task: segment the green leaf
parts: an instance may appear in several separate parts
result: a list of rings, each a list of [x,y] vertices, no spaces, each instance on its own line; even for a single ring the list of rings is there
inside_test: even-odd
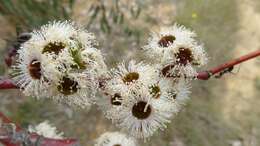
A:
[[[82,58],[81,53],[80,47],[81,49],[82,47],[80,44],[79,47],[78,45],[76,49],[76,47],[74,48],[70,48],[70,52],[73,59],[73,60],[76,64],[71,67],[73,68],[86,69],[86,65]]]

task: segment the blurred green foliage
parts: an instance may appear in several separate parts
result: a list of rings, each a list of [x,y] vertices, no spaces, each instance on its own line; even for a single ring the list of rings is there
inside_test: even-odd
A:
[[[127,10],[127,12],[122,10],[120,5],[119,0],[113,0],[109,6],[105,5],[103,1],[98,0],[98,2],[93,4],[88,11],[90,14],[90,19],[88,22],[87,27],[91,27],[89,26],[95,22],[95,20],[101,21],[100,22],[100,27],[103,32],[110,33],[111,31],[112,25],[118,24],[123,25],[126,19],[126,13],[129,13],[132,20],[133,19],[137,19],[139,16],[141,12],[141,5],[130,6]],[[129,34],[131,34],[132,33],[129,27],[124,27],[124,31]]]
[[[34,28],[53,20],[60,20],[69,19],[71,15],[73,5],[75,1],[76,0],[70,0],[64,4],[64,0],[41,0],[43,1],[37,0],[0,0],[0,14],[4,16],[5,17],[19,29],[23,28],[28,29]]]
[[[12,115],[14,120],[17,121],[21,121],[21,123],[20,124],[25,127],[27,127],[29,124],[37,122],[41,122],[47,119],[43,116],[46,112],[42,107],[46,106],[46,102],[48,102],[47,100],[45,101],[37,101],[33,98],[28,98],[26,101],[18,105],[18,109],[20,109]]]
[[[0,0],[0,15],[5,17],[13,24],[17,27],[18,31],[21,29],[31,30],[33,28],[38,27],[45,24],[49,21],[60,20],[68,20],[72,19],[73,7],[75,3],[75,0]],[[124,32],[130,35],[134,33],[131,28],[126,25],[125,20],[125,13],[129,13],[132,19],[136,19],[140,16],[141,9],[140,4],[129,8],[126,12],[121,9],[119,5],[119,0],[115,0],[111,1],[111,5],[107,6],[104,1],[96,0],[91,6],[88,10],[88,13],[90,18],[86,25],[88,29],[92,24],[95,25],[97,21],[100,26],[100,30],[106,33],[110,33],[113,25],[118,24],[122,25]]]

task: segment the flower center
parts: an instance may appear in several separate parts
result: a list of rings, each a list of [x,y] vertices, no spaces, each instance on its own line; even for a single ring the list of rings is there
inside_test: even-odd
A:
[[[172,69],[176,66],[174,64],[170,64],[166,66],[161,70],[161,74],[165,77],[170,78],[168,77],[175,78],[179,78],[180,77],[179,70],[177,69],[175,69],[175,73],[172,73],[170,72],[171,70]]]
[[[132,107],[132,112],[133,116],[137,118],[138,119],[142,120],[148,118],[150,115],[152,110],[150,105],[147,105],[147,102],[143,101],[141,101],[139,102]]]
[[[44,48],[42,52],[43,53],[53,53],[57,55],[65,48],[65,44],[61,42],[51,42],[47,44]]]
[[[58,91],[65,95],[70,95],[76,92],[77,92],[78,88],[78,83],[75,81],[69,78],[65,77],[63,77],[61,81],[60,82],[60,83],[57,87]]]
[[[158,99],[160,96],[160,87],[157,85],[153,85],[149,87],[150,91],[150,94],[152,94],[154,98]]]
[[[115,146],[121,146],[121,144],[114,144],[116,145],[112,145]]]
[[[139,74],[136,72],[131,72],[127,74],[122,78],[124,79],[122,79],[124,83],[130,83],[134,81],[139,79]]]
[[[32,78],[35,79],[40,79],[41,77],[41,63],[37,60],[32,60],[30,64],[28,66],[29,73]]]
[[[111,104],[114,105],[118,106],[121,105],[122,97],[119,93],[115,93],[113,97],[111,99]]]
[[[177,59],[177,63],[185,66],[186,64],[192,62],[193,60],[193,58],[191,50],[188,48],[179,48],[179,52],[175,55]]]
[[[176,38],[174,37],[176,36],[168,35],[167,36],[163,36],[159,41],[158,44],[162,47],[167,47],[172,43],[173,43]]]

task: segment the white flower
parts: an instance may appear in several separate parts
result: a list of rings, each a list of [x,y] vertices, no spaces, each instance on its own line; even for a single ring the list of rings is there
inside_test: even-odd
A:
[[[31,34],[31,39],[23,44],[22,47],[26,49],[30,48],[31,49],[35,49],[39,50],[42,54],[53,54],[52,57],[55,58],[63,55],[57,55],[59,54],[65,50],[70,48],[70,47],[77,35],[78,31],[73,24],[67,21],[63,22],[60,21],[56,22],[54,21],[42,26],[39,30],[34,30]],[[90,40],[85,40],[88,41]]]
[[[172,47],[175,43],[189,44],[193,44],[196,43],[194,39],[195,36],[196,38],[196,34],[193,32],[187,29],[183,26],[176,24],[175,24],[171,27],[162,27],[159,32],[153,32],[148,40],[148,44],[147,45],[143,47],[145,51],[145,53],[153,59],[156,60],[160,61],[163,55],[165,50]]]
[[[176,44],[172,46],[172,47],[165,51],[164,55],[162,59],[161,63],[163,66],[164,67],[168,65],[170,65],[172,66],[170,70],[168,71],[169,75],[175,77],[179,77],[181,76],[186,78],[189,77],[196,77],[197,73],[196,68],[206,64],[207,63],[207,59],[206,54],[202,46],[196,45],[180,44],[176,43]]]
[[[155,81],[155,77],[157,80],[158,71],[152,66],[142,63],[136,63],[134,60],[130,61],[128,66],[126,68],[125,63],[120,64],[116,69],[111,70],[111,80],[107,82],[107,86],[111,87],[112,88],[121,88],[129,88],[130,90],[134,88],[138,87],[138,85],[142,85],[143,84],[147,85],[151,84]]]
[[[36,126],[33,126],[29,125],[28,130],[31,133],[37,133],[39,135],[43,136],[47,138],[62,139],[63,139],[63,133],[58,133],[57,129],[49,124],[49,121],[45,121],[41,123]]]
[[[165,104],[166,102],[165,100],[157,99],[153,98],[147,89],[148,88],[140,88],[140,89],[132,91],[127,98],[128,98],[127,102],[123,102],[120,111],[117,116],[118,116],[119,121],[115,124],[121,128],[126,131],[131,135],[138,138],[146,138],[152,136],[155,131],[166,128],[166,124],[170,122],[170,118],[172,117],[173,113],[171,109],[169,104]],[[162,108],[161,109],[162,105],[166,106]]]
[[[160,94],[162,94],[160,98],[164,98],[163,99],[168,101],[167,104],[169,104],[170,107],[172,112],[173,112],[176,114],[178,113],[190,98],[189,96],[190,92],[190,85],[183,79],[177,81],[179,82],[170,82],[171,80],[166,81],[168,80],[163,79],[160,83],[159,86],[161,87],[162,93]],[[167,85],[171,84],[171,87],[167,86]]]
[[[89,47],[91,48],[86,49],[81,52],[82,54],[82,59],[86,61],[84,62],[88,62],[88,65],[92,67],[89,67],[94,70],[98,79],[100,77],[106,76],[106,75],[108,71],[107,72],[107,67],[104,61],[104,59],[101,53],[101,51],[93,47]]]
[[[108,71],[104,62],[104,59],[100,51],[94,47],[97,45],[94,35],[79,27],[72,23],[66,21],[64,22],[54,22],[44,26],[42,28],[39,32],[33,33],[38,37],[37,41],[40,42],[41,46],[37,46],[42,49],[42,54],[51,54],[55,61],[59,62],[60,66],[59,69],[64,72],[68,72],[71,70],[79,69],[78,70],[83,72],[87,71],[88,73],[93,72],[97,76],[92,75],[93,78],[103,75]],[[63,71],[61,68],[66,69]]]
[[[103,90],[103,94],[98,98],[96,98],[96,103],[100,109],[101,109],[104,114],[106,118],[110,119],[114,123],[116,123],[119,119],[118,114],[120,111],[122,107],[123,109],[122,104],[123,102],[127,102],[129,92],[127,87],[123,88],[122,88],[119,86],[114,87],[112,86],[105,86],[107,87]]]
[[[97,68],[106,70],[106,67],[104,63],[103,58],[100,51],[94,48],[97,44],[94,35],[79,27],[74,24],[74,23],[66,21],[64,22],[59,21],[57,22],[53,22],[43,26],[41,28],[39,31],[35,31],[32,33],[32,37],[29,42],[24,44],[24,48],[33,48],[40,49],[42,53],[51,57],[56,61],[59,61],[60,65],[66,66],[66,70],[77,68],[86,70],[91,68],[90,64],[95,64],[96,69]]]
[[[192,78],[196,77],[197,73],[196,68],[206,64],[207,62],[207,57],[203,47],[197,43],[195,39],[196,35],[195,33],[187,29],[183,26],[178,25],[174,23],[174,26],[161,28],[160,32],[152,34],[148,41],[148,44],[144,48],[146,55],[151,57],[154,62],[162,66],[161,69],[163,73],[164,77],[171,77],[178,78],[183,77],[188,78]]]
[[[118,112],[120,112],[123,103],[127,103],[129,99],[129,95],[131,94],[132,90],[139,90],[137,89],[144,87],[142,86],[147,86],[156,82],[159,76],[159,74],[155,68],[149,65],[146,65],[142,63],[135,63],[135,61],[131,61],[130,60],[128,68],[127,66],[126,68],[124,63],[120,65],[119,65],[117,69],[112,70],[111,77],[111,78],[113,78],[108,80],[103,88],[102,92],[104,93],[102,97],[98,98],[97,99],[96,103],[101,109],[104,113],[107,118],[112,120],[113,124],[114,123],[118,122]]]
[[[175,93],[174,91],[174,96],[172,92],[175,88],[175,84],[177,83],[173,81],[165,78],[161,78],[154,84],[149,85],[148,84],[147,89],[151,96],[153,98],[159,109],[163,109],[168,110],[170,109],[164,109],[167,108],[173,108],[174,105],[173,104],[172,100],[169,99],[175,98]]]
[[[86,48],[90,46],[93,46],[94,47],[98,45],[98,42],[96,41],[96,37],[94,36],[95,35],[85,30],[81,29],[80,30],[79,32],[78,30],[78,41],[81,42],[82,42],[83,47]]]
[[[107,132],[103,134],[96,140],[96,142],[95,146],[137,146],[137,143],[135,139],[126,135],[127,134],[116,132]]]
[[[49,82],[58,78],[59,75],[61,74],[57,68],[56,69],[57,64],[47,57],[42,55],[41,52],[40,53],[38,49],[22,48],[18,51],[19,56],[18,57],[17,63],[13,68],[13,73],[14,77],[13,78],[14,80],[27,96],[35,96],[39,97],[41,96],[48,95],[46,89],[49,86]]]
[[[52,95],[52,98],[56,101],[67,104],[71,106],[79,107],[82,108],[86,108],[90,106],[91,104],[91,97],[93,97],[95,93],[97,86],[98,85],[94,84],[93,85],[94,79],[90,78],[88,74],[84,73],[71,73],[69,74],[61,77],[59,81],[54,83],[49,89],[49,91]],[[93,86],[87,86],[91,84]]]

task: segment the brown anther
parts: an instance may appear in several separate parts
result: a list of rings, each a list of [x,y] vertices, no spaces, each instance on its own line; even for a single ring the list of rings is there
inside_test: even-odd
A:
[[[163,36],[159,41],[158,44],[162,47],[167,47],[172,43],[173,43],[176,38],[174,37],[176,36],[169,35],[165,35],[167,36]]]
[[[122,79],[124,83],[130,83],[139,79],[139,74],[136,72],[131,72],[127,74],[122,78],[124,79]]]
[[[184,66],[188,64],[186,63],[191,63],[193,61],[193,57],[192,52],[189,48],[179,48],[179,50],[177,54],[175,54],[175,55],[177,59],[177,63]]]
[[[65,95],[70,95],[75,93],[76,91],[77,93],[78,87],[78,83],[75,81],[67,77],[63,77],[61,81],[60,82],[60,83],[57,87],[58,91]]]
[[[144,101],[139,101],[139,102],[135,104],[132,108],[132,112],[133,116],[137,118],[138,119],[142,120],[148,118],[150,115],[152,111],[151,106],[146,104],[148,103]]]
[[[32,78],[35,79],[40,79],[41,77],[41,64],[38,60],[34,59],[36,60],[32,60],[30,64],[28,66],[29,73]]]
[[[170,70],[176,66],[174,64],[170,64],[166,66],[161,70],[161,74],[165,77],[170,78],[170,77],[173,78],[180,78],[179,71],[175,71],[177,72],[174,74],[170,73]]]
[[[51,42],[47,44],[43,49],[42,53],[53,53],[57,55],[65,48],[65,44],[61,42]]]

